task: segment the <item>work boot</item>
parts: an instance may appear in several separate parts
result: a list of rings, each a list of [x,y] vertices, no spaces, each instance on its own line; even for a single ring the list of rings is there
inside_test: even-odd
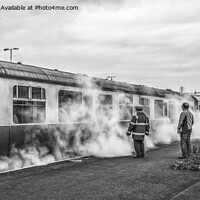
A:
[[[184,156],[182,156],[177,158],[181,159],[186,159],[188,157]]]
[[[134,158],[141,158],[141,156],[137,155],[137,156],[132,157]]]

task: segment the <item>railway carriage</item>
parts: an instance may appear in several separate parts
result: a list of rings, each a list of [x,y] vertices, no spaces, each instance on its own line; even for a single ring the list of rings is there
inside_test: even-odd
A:
[[[180,109],[180,105],[185,99],[185,95],[169,90],[162,90],[141,85],[137,85],[89,77],[85,75],[76,74],[34,66],[26,65],[19,63],[15,63],[0,61],[0,97],[1,101],[0,106],[0,155],[5,155],[9,156],[13,148],[23,148],[36,138],[44,145],[48,147],[49,151],[53,151],[53,146],[56,139],[55,132],[67,132],[68,142],[64,145],[73,146],[73,140],[74,136],[77,131],[81,132],[81,140],[83,141],[92,137],[92,130],[88,131],[88,127],[92,125],[92,117],[103,113],[107,117],[113,112],[119,124],[126,130],[128,124],[134,111],[134,105],[142,105],[146,114],[150,117],[153,132],[154,125],[164,118],[169,118],[173,123]],[[191,106],[195,109],[195,99],[191,96],[187,96],[187,100]]]

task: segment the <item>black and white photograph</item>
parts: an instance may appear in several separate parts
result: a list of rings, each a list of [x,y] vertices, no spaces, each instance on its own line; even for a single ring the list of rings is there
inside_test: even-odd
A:
[[[27,0],[1,0],[0,5],[0,199],[5,200],[142,200],[195,200],[200,199],[200,0],[194,0]]]

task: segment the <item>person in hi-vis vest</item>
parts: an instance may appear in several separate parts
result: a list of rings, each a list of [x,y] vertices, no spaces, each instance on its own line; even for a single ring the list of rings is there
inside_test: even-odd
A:
[[[143,111],[143,107],[141,106],[135,106],[136,114],[132,116],[131,123],[130,121],[127,134],[129,137],[132,133],[132,137],[134,141],[135,153],[136,151],[136,157],[134,158],[140,158],[145,156],[144,139],[145,135],[149,135],[150,124],[149,123],[149,119]]]

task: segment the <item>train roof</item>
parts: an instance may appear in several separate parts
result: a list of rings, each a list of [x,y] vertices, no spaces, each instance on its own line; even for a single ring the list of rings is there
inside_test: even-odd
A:
[[[114,81],[102,79],[100,78],[90,77],[83,75],[66,72],[60,71],[56,69],[54,70],[25,64],[8,62],[4,61],[0,61],[0,77],[32,81],[41,82],[64,85],[74,87],[87,87],[91,86],[97,87],[103,90],[114,91],[119,91],[127,93],[131,93],[135,94],[144,95],[164,97],[167,97],[167,95],[174,95],[181,96],[180,92],[176,92],[168,89],[166,90],[149,87],[142,85],[131,84],[124,82]]]

